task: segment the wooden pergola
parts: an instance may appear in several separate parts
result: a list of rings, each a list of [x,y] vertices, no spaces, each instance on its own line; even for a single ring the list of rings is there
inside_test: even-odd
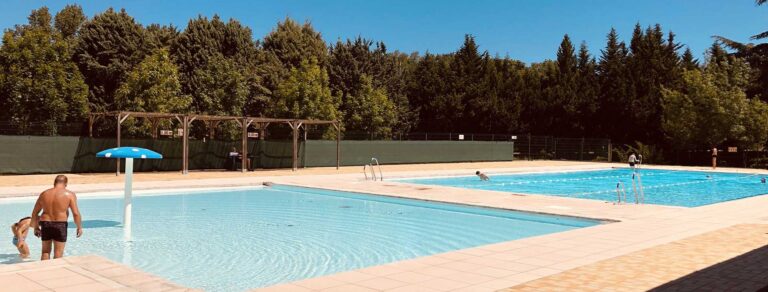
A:
[[[182,174],[189,174],[189,129],[193,121],[204,121],[212,139],[216,126],[223,121],[235,121],[242,130],[242,157],[241,166],[242,172],[247,172],[248,146],[248,127],[253,124],[259,125],[259,139],[264,139],[265,130],[270,124],[277,123],[287,124],[292,130],[292,170],[296,171],[298,167],[298,138],[300,129],[309,125],[331,125],[337,130],[336,141],[336,168],[339,169],[340,163],[340,126],[338,121],[298,119],[287,119],[255,117],[220,116],[214,115],[143,112],[115,111],[114,112],[94,113],[89,114],[88,125],[89,137],[93,137],[93,124],[99,120],[114,116],[116,123],[116,133],[117,147],[121,147],[121,125],[128,117],[141,118],[149,121],[152,131],[152,137],[157,138],[158,131],[161,120],[177,120],[182,126],[183,131],[182,138]],[[120,162],[118,158],[116,174],[120,173]]]

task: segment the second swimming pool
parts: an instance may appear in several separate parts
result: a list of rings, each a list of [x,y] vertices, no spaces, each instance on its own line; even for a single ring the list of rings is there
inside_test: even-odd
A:
[[[538,194],[609,201],[617,201],[616,189],[618,182],[622,183],[627,195],[627,199],[634,201],[632,183],[633,170],[625,168],[603,170],[493,175],[489,181],[481,181],[475,176],[446,177],[418,179],[408,179],[400,181],[422,184],[447,186],[508,192],[523,194]],[[762,175],[751,174],[650,169],[640,169],[639,171],[645,197],[645,203],[676,206],[693,207],[749,197],[768,193],[768,184],[761,182]]]
[[[97,254],[121,262],[186,286],[211,291],[238,291],[292,281],[465,248],[597,225],[598,221],[585,219],[528,213],[324,190],[281,186],[262,188],[135,197],[133,201],[133,242],[125,243],[122,239],[122,197],[81,198],[79,204],[84,220],[85,234],[80,238],[74,238],[74,224],[70,223],[67,255]],[[31,213],[35,197],[21,200],[0,200],[0,222],[11,223]],[[10,231],[0,233],[0,263],[15,262],[17,253],[11,243]],[[34,258],[39,257],[40,241],[31,234],[28,239]]]

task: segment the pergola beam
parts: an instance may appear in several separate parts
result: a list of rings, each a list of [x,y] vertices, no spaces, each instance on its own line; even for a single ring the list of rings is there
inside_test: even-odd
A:
[[[248,128],[251,124],[255,123],[259,125],[260,139],[265,139],[265,129],[272,123],[279,123],[288,124],[292,129],[293,146],[292,165],[293,172],[298,169],[298,131],[302,126],[313,125],[332,125],[337,131],[336,155],[337,161],[336,166],[339,170],[340,162],[340,144],[341,128],[338,121],[321,120],[311,119],[290,119],[255,117],[221,116],[217,115],[189,114],[148,112],[113,111],[112,112],[90,113],[88,122],[89,136],[93,137],[93,124],[102,118],[113,116],[116,118],[117,130],[117,147],[121,146],[121,125],[128,117],[143,118],[150,120],[152,124],[158,124],[160,119],[175,119],[181,123],[183,132],[182,138],[183,142],[182,147],[183,154],[182,159],[182,174],[188,174],[189,170],[189,131],[192,122],[196,120],[206,121],[209,128],[210,133],[212,133],[212,128],[216,126],[222,121],[234,121],[240,125],[242,129],[242,147],[243,151],[242,168],[243,173],[247,170],[248,148],[247,140]],[[120,174],[120,162],[118,159],[116,175]],[[155,132],[152,137],[158,137]]]

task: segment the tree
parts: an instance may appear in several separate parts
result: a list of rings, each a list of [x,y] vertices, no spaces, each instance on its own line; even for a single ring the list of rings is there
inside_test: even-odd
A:
[[[691,48],[686,48],[681,58],[681,68],[684,70],[694,70],[699,68],[699,63],[697,59],[695,59],[690,49]]]
[[[578,88],[577,57],[572,42],[566,33],[558,49],[556,62],[557,72],[553,86],[545,90],[542,96],[546,101],[550,114],[553,115],[553,123],[555,134],[569,136],[581,136],[583,129],[581,124],[577,122],[581,103],[580,97],[577,92]]]
[[[396,120],[394,105],[387,97],[387,93],[384,89],[374,88],[373,82],[371,78],[364,74],[360,76],[359,87],[353,98],[348,99],[348,103],[344,115],[344,123],[346,131],[358,131],[368,133],[380,138],[385,137],[389,137],[392,133],[391,127]]]
[[[630,136],[636,140],[643,141],[647,143],[656,143],[663,142],[659,138],[663,136],[661,132],[661,88],[673,89],[680,85],[681,77],[677,52],[681,46],[674,41],[674,34],[670,31],[666,38],[660,25],[648,26],[643,33],[637,24],[630,44],[629,65],[634,95],[629,105],[631,109],[629,118],[631,123],[627,129]]]
[[[5,32],[0,50],[0,95],[5,101],[2,105],[11,121],[15,125],[24,133],[31,123],[42,123],[49,134],[56,135],[60,123],[80,119],[87,113],[87,88],[75,64],[70,61],[72,47],[60,33],[53,30],[47,8],[43,7],[32,12],[29,18],[29,24]]]
[[[261,78],[263,74],[258,71],[259,67],[258,54],[256,45],[252,40],[252,31],[235,20],[231,19],[225,23],[216,15],[211,19],[200,16],[190,21],[185,29],[172,44],[171,51],[179,67],[182,83],[182,93],[192,96],[194,111],[223,115],[243,115],[248,108],[248,115],[259,115],[264,109],[264,104],[255,104],[266,91],[263,88]]]
[[[179,35],[177,28],[172,25],[164,26],[166,25],[152,24],[146,27],[147,36],[152,47],[159,48],[169,49]]]
[[[709,51],[709,58],[704,70],[690,70],[683,73],[683,87],[678,90],[663,89],[663,106],[664,111],[662,127],[667,137],[678,147],[692,147],[707,148],[729,141],[746,148],[762,147],[768,137],[768,127],[764,126],[768,119],[768,105],[761,101],[747,98],[744,90],[749,80],[749,68],[743,61],[731,56],[719,60],[719,50],[714,49]]]
[[[286,80],[279,85],[275,94],[276,98],[271,111],[276,116],[300,119],[311,119],[336,120],[340,118],[338,110],[340,103],[340,97],[331,94],[327,73],[319,64],[317,60],[312,59],[303,61],[298,68],[292,68]]]
[[[82,10],[82,6],[75,4],[68,4],[61,10],[56,14],[54,26],[58,31],[65,38],[71,38],[75,37],[83,23],[86,21],[86,17]]]
[[[154,49],[148,41],[144,28],[123,10],[116,12],[110,8],[82,25],[73,57],[85,79],[86,83],[89,87],[89,100],[93,111],[115,110],[114,96],[115,92],[128,73]]]
[[[189,91],[193,92],[192,106],[194,111],[201,113],[212,115],[224,115],[243,116],[249,93],[248,83],[236,64],[233,60],[218,55],[210,59],[204,67],[194,70],[188,80]]]
[[[596,126],[601,128],[598,132],[617,141],[633,141],[627,135],[627,130],[630,126],[628,123],[628,118],[631,110],[628,106],[633,98],[634,94],[631,83],[628,65],[628,52],[624,43],[619,41],[618,33],[612,28],[607,37],[606,47],[602,50],[597,69],[599,89],[598,102],[600,106],[597,113],[595,122]]]
[[[181,94],[181,87],[177,68],[170,58],[167,50],[161,49],[149,56],[137,66],[126,76],[126,80],[119,88],[116,93],[116,102],[118,110],[146,112],[181,113],[188,112],[191,102],[191,98]]]
[[[595,125],[594,119],[599,107],[598,98],[599,90],[597,70],[597,64],[595,60],[589,53],[586,43],[582,42],[577,57],[577,89],[578,103],[576,104],[577,120],[579,127],[578,129],[582,137],[597,134]]]
[[[289,69],[301,66],[302,62],[314,59],[321,67],[325,66],[327,51],[325,43],[320,33],[315,31],[309,22],[305,22],[302,26],[290,18],[286,18],[283,22],[279,22],[276,28],[265,37],[263,43],[263,49],[275,55],[282,65]]]
[[[760,33],[751,37],[753,39],[761,39],[768,38],[768,31],[766,31],[761,33]],[[768,0],[756,0],[756,4],[758,5],[762,5],[766,3],[768,3]]]

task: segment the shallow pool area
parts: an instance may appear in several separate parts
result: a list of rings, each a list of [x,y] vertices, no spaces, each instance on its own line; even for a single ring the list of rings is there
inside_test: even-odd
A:
[[[398,181],[420,184],[446,186],[507,192],[519,194],[537,194],[617,202],[617,185],[624,191],[629,202],[635,202],[635,193],[641,194],[640,184],[645,198],[645,203],[671,206],[694,207],[760,195],[768,193],[768,183],[760,182],[765,175],[734,173],[655,169],[638,169],[640,179],[633,182],[633,171],[627,168],[580,171],[504,174],[492,175],[490,181],[481,181],[477,176],[467,176],[403,179]]]
[[[79,204],[84,220],[85,231],[82,238],[74,238],[74,224],[70,222],[67,255],[97,254],[190,287],[213,291],[238,291],[292,281],[465,248],[570,230],[601,224],[597,220],[521,212],[362,194],[286,186],[168,194],[133,197],[133,240],[129,244],[122,241],[122,199],[117,197],[81,197]],[[0,222],[13,222],[31,213],[34,198],[0,200]],[[8,243],[0,246],[0,263],[17,262],[16,249]],[[39,256],[40,242],[30,234],[29,239],[33,257]],[[10,232],[0,233],[0,241],[10,243]]]

